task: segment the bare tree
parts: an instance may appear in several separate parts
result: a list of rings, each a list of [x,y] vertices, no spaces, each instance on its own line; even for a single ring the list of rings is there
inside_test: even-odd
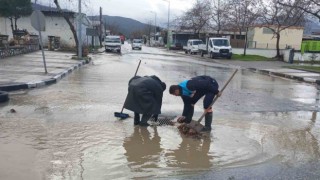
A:
[[[14,36],[14,30],[18,30],[17,21],[17,20],[23,16],[29,15],[32,13],[32,9],[31,2],[30,0],[0,0],[0,16],[3,16],[9,19],[11,24],[11,29]]]
[[[232,29],[237,29],[240,34],[240,36],[244,30],[249,26],[253,25],[256,21],[259,15],[259,8],[256,7],[257,1],[258,0],[230,0],[228,4],[228,10],[229,8],[228,15],[229,13],[228,20],[228,26]]]
[[[59,0],[54,0],[54,2],[58,10],[58,11],[64,18],[67,22],[72,32],[73,36],[74,37],[77,49],[78,52],[78,49],[79,43],[77,35],[76,30],[72,22],[71,23],[71,18],[73,18],[73,16],[70,16],[70,12],[67,12],[61,9],[61,7],[58,1]]]
[[[188,30],[192,29],[195,34],[199,34],[202,29],[206,26],[207,26],[211,17],[211,5],[209,0],[197,0],[196,2],[191,9],[187,10],[183,15],[175,20],[175,24],[177,24],[179,30]]]
[[[276,43],[277,53],[276,57],[280,59],[280,47],[279,49],[280,35],[281,31],[293,26],[299,26],[303,25],[304,21],[304,11],[295,7],[283,6],[278,3],[278,0],[260,0],[260,4],[262,9],[261,17],[262,27],[268,28],[268,29],[272,31],[272,32],[276,38]]]
[[[222,28],[225,28],[228,20],[229,12],[228,8],[228,4],[226,1],[222,0],[212,0],[212,10],[211,19],[213,22],[211,27],[215,29],[217,32],[217,34],[220,34],[220,31],[224,29]]]
[[[148,36],[149,45],[150,47],[151,35],[151,34],[153,31],[154,26],[152,24],[152,20],[146,20],[148,21],[144,24],[147,24],[144,29],[143,32],[144,34]]]
[[[288,0],[282,1],[284,0],[278,0],[278,2],[280,5],[287,6],[293,8],[297,8],[305,12],[314,16],[320,20],[320,1],[318,0]]]

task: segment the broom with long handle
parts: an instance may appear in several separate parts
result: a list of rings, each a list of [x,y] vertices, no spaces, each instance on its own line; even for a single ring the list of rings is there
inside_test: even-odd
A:
[[[199,119],[198,121],[192,121],[190,122],[192,123],[188,124],[188,126],[193,129],[197,132],[200,132],[203,126],[200,123],[206,114],[207,112],[206,110]],[[232,75],[220,91],[221,94],[227,86],[235,75],[237,73],[238,69],[236,69]],[[215,98],[214,98],[212,103],[210,104],[208,108],[212,107],[212,105],[216,102],[219,97],[220,96],[215,96]]]
[[[125,119],[129,117],[129,114],[123,113],[125,102],[126,101],[124,101],[121,111],[122,112],[114,112],[114,116],[120,118],[121,119]],[[139,63],[136,69],[135,73],[133,77],[135,77],[137,73],[141,63],[141,59],[140,58]]]

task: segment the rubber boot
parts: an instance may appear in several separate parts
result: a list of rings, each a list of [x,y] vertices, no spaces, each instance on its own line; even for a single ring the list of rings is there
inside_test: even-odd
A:
[[[141,121],[139,125],[142,126],[149,126],[149,124],[147,122],[151,117],[153,115],[143,114],[141,120]]]
[[[190,108],[190,109],[185,118],[185,123],[189,124],[191,122],[194,112],[194,107]]]
[[[153,115],[152,117],[156,123],[158,120],[158,115]]]
[[[205,125],[202,130],[203,131],[211,131],[212,117],[212,112],[208,112],[207,114],[206,112],[205,119]]]
[[[140,117],[139,113],[134,113],[134,125],[138,125],[140,122]]]

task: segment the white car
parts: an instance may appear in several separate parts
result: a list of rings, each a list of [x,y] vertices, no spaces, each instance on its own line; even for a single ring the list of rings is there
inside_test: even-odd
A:
[[[141,50],[142,48],[142,40],[140,39],[133,39],[132,44],[132,50],[137,49]]]
[[[189,39],[187,43],[187,46],[183,46],[183,49],[187,55],[187,53],[193,54],[197,54],[199,51],[198,46],[199,44],[203,44],[203,41],[199,39]]]

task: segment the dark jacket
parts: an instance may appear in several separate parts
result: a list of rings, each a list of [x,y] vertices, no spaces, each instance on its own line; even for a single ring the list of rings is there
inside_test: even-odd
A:
[[[204,95],[205,95],[204,102],[204,108],[207,109],[212,102],[212,101],[215,95],[219,93],[219,86],[216,80],[213,78],[212,77],[203,75],[204,76],[197,76],[189,80],[185,83],[185,87],[188,88],[186,89],[193,92],[194,91],[196,92],[192,98],[188,96],[183,95],[181,96],[185,104],[194,104]],[[181,87],[182,89],[184,88],[182,87]]]
[[[162,104],[163,92],[166,88],[166,85],[156,76],[146,76],[142,77],[138,76],[134,76],[129,82],[128,94],[126,100],[124,107],[125,108],[134,112],[141,114],[161,114],[161,108]]]

